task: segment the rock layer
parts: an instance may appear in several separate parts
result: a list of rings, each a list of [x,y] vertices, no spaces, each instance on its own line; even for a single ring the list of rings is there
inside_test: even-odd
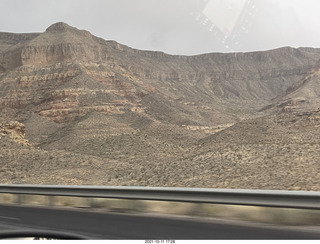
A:
[[[0,33],[0,49],[0,110],[5,111],[12,108],[17,113],[34,112],[58,122],[69,122],[91,111],[100,111],[112,114],[121,113],[126,109],[147,113],[157,120],[164,120],[177,124],[215,126],[220,123],[234,122],[265,106],[272,98],[284,94],[286,90],[305,77],[320,57],[320,49],[301,48],[297,49],[287,47],[263,52],[220,54],[216,53],[193,56],[174,56],[159,52],[135,50],[112,41],[106,41],[83,30],[79,30],[64,23],[57,23],[47,28],[44,33],[26,34],[18,34]],[[158,113],[166,114],[171,118],[165,118]]]
[[[221,54],[215,53],[192,56],[169,55],[161,52],[136,50],[113,41],[106,41],[83,30],[79,30],[64,23],[58,23],[48,27],[44,33],[24,34],[0,33],[0,121],[20,121],[0,123],[0,183],[131,185],[235,188],[319,190],[319,167],[318,160],[320,152],[319,121],[319,111],[312,111],[319,105],[319,67],[320,49],[287,47],[261,52]],[[291,113],[297,109],[303,110],[298,113]]]

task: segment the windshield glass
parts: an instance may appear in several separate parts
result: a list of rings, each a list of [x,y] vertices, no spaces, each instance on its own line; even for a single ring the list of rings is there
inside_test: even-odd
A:
[[[292,190],[320,190],[320,180],[318,159],[320,154],[320,113],[318,109],[320,100],[320,67],[319,0],[174,0],[117,0],[101,1],[95,0],[31,1],[1,0],[0,16],[0,184],[28,184],[183,187]]]

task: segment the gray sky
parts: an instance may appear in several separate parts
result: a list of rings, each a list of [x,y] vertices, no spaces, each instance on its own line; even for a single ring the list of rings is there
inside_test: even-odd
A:
[[[287,46],[297,47],[301,46],[320,47],[320,0],[314,0],[167,0],[0,0],[0,31],[9,32],[42,32],[53,23],[62,21],[81,29],[85,29],[98,36],[108,40],[113,40],[131,47],[146,50],[157,50],[172,54],[180,54],[189,55],[213,52],[248,51],[263,50]]]

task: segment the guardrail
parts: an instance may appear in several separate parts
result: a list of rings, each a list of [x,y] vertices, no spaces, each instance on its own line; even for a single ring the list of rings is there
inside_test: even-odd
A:
[[[86,186],[43,185],[10,185],[0,184],[0,193],[41,195],[50,196],[68,196],[79,197],[102,198],[132,199],[141,200],[173,201],[182,202],[206,203],[236,205],[246,205],[272,207],[294,208],[307,209],[320,209],[320,192],[298,191],[266,190],[247,190],[225,189],[195,188],[156,187],[122,187]]]

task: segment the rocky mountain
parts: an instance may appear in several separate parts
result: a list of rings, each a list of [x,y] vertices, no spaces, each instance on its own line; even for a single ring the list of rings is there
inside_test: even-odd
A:
[[[260,108],[273,98],[284,93],[287,89],[306,76],[319,59],[320,49],[302,49],[285,48],[264,52],[220,54],[216,53],[193,56],[174,56],[156,52],[135,50],[112,41],[105,41],[92,35],[86,31],[79,30],[64,23],[56,23],[40,34],[12,34],[4,33],[0,35],[1,45],[0,58],[1,92],[0,109],[12,109],[12,112],[32,112],[59,122],[69,122],[92,111],[100,111],[112,114],[120,114],[124,108],[144,113],[158,120],[162,120],[179,125],[198,125],[207,126],[219,124],[229,121],[234,122],[246,115]]]
[[[258,176],[260,184],[252,178],[233,173],[234,169],[242,168],[239,172],[246,172],[245,156],[226,158],[217,156],[245,144],[251,155],[261,152],[258,145],[279,146],[279,138],[289,138],[284,144],[291,140],[294,145],[307,142],[292,139],[292,133],[297,133],[298,127],[283,127],[271,121],[280,120],[285,124],[300,117],[313,128],[318,128],[315,120],[308,120],[305,111],[317,114],[320,49],[285,47],[269,51],[245,53],[214,53],[191,56],[170,55],[160,52],[136,50],[113,41],[107,41],[97,37],[84,30],[79,30],[64,23],[55,23],[42,33],[21,34],[0,33],[0,119],[2,124],[0,156],[2,183],[98,184],[111,185],[152,185],[218,187],[267,188],[282,188],[299,187],[303,189],[316,189],[318,184],[283,183],[281,177],[265,180]],[[19,141],[9,136],[8,123],[24,129]],[[254,166],[247,172],[261,174],[261,159],[257,160],[252,156],[250,160]],[[313,134],[311,129],[298,132],[305,138]],[[298,103],[302,117],[293,113]],[[272,172],[275,167],[267,166],[264,172]],[[238,179],[231,184],[229,179],[233,175]],[[290,166],[284,165],[282,171],[287,172]],[[299,178],[299,172],[288,181]],[[265,139],[265,130],[270,132]],[[312,163],[311,172],[316,166]],[[35,172],[36,167],[42,170]],[[313,143],[318,143],[317,137]]]
[[[272,100],[272,103],[265,107],[264,109],[272,109],[278,111],[286,112],[293,111],[314,111],[319,108],[320,96],[319,87],[320,89],[320,62],[317,62],[313,68],[301,79],[297,82],[287,88],[286,92]]]

